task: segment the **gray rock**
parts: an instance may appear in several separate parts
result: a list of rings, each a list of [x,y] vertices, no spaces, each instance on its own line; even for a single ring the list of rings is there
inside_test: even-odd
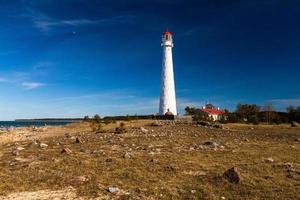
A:
[[[82,140],[78,137],[76,137],[76,143],[82,143]]]
[[[142,132],[143,133],[148,133],[149,131],[143,127],[140,127],[140,129]]]
[[[83,147],[81,147],[80,149],[80,153],[81,152],[85,153],[86,151],[87,150]]]
[[[123,158],[128,159],[132,158],[131,157],[131,156],[127,151],[123,156]]]
[[[275,160],[271,157],[268,158],[264,160],[269,163],[273,163],[274,161]]]
[[[39,145],[41,148],[45,148],[49,146],[48,145],[44,143],[40,143]]]
[[[23,147],[17,147],[16,150],[20,151],[26,149]]]
[[[206,141],[202,143],[204,144],[203,145],[207,146],[211,148],[217,148],[219,146],[216,142],[210,141]]]
[[[236,183],[236,184],[240,182],[241,179],[238,171],[236,167],[233,167],[224,172],[223,176],[230,182],[232,183]]]
[[[119,191],[120,190],[116,187],[108,187],[107,191],[108,189],[108,192],[112,193],[115,193]]]
[[[294,121],[291,122],[291,127],[300,127],[300,124],[298,122]]]

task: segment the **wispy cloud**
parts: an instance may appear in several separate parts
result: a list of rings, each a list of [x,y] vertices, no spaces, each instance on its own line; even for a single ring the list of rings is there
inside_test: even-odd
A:
[[[122,15],[110,16],[102,18],[94,19],[82,18],[60,19],[48,16],[48,15],[42,12],[35,9],[29,8],[27,8],[27,13],[22,15],[22,17],[25,17],[30,19],[36,28],[40,31],[44,33],[48,33],[55,29],[56,28],[73,27],[88,26],[101,26],[116,25],[128,23],[132,22],[135,17],[132,15]]]
[[[292,98],[290,99],[273,99],[269,101],[270,103],[280,106],[286,106],[286,107],[291,105],[294,106],[300,106],[300,98]]]
[[[57,20],[49,18],[45,20],[35,19],[34,22],[35,26],[41,31],[44,32],[48,32],[52,30],[53,28],[58,27],[68,27],[66,26],[75,27],[81,26],[96,25],[114,25],[127,22],[129,21],[129,19],[133,18],[133,16],[125,15],[126,16],[122,15],[120,16],[116,16],[105,18],[93,20],[91,19],[81,19],[61,20]]]
[[[21,84],[24,89],[29,90],[40,88],[41,87],[46,85],[44,83],[36,82],[24,82]]]

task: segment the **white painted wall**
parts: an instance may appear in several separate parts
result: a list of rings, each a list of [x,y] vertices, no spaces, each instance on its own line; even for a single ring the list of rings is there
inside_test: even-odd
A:
[[[176,100],[175,90],[174,77],[173,67],[172,52],[173,44],[172,39],[167,41],[163,35],[162,46],[163,50],[162,71],[162,77],[160,101],[159,112],[160,115],[164,115],[168,110],[174,114],[175,115],[177,115]]]

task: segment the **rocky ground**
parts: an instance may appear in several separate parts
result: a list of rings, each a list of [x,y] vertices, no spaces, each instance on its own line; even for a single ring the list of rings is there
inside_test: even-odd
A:
[[[151,121],[134,121],[125,123],[125,132],[114,130],[120,123],[107,125],[97,131],[88,123],[71,124],[63,127],[23,128],[0,134],[0,199],[299,199],[300,183],[300,128],[292,128],[287,125],[277,126],[253,126],[230,124],[222,128],[206,127],[197,125],[174,123],[159,123]]]

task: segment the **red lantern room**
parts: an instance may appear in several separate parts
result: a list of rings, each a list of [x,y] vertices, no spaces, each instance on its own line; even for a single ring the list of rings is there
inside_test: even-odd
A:
[[[163,34],[163,41],[172,41],[172,36],[171,32],[167,31],[166,30]]]
[[[164,32],[164,35],[170,35],[172,34],[168,31]]]

